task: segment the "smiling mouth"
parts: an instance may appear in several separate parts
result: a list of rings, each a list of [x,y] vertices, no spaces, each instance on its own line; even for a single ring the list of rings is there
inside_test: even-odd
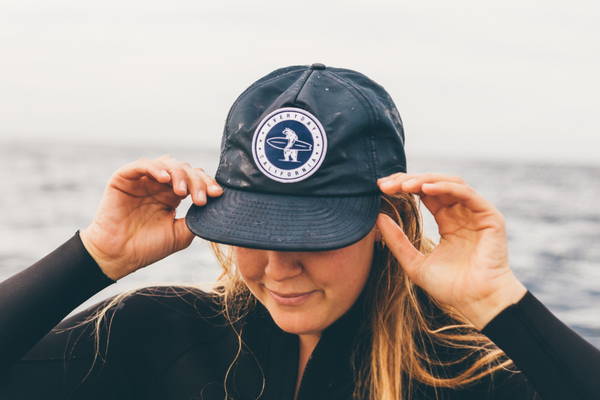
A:
[[[316,290],[306,292],[302,292],[286,294],[278,292],[275,291],[267,288],[267,290],[276,295],[280,297],[287,298],[293,298],[298,297],[312,293],[316,291]]]
[[[280,293],[267,289],[267,290],[270,295],[279,305],[286,306],[297,306],[302,304],[306,302],[311,296],[317,292],[317,290],[309,291],[310,292],[292,293],[286,294]]]

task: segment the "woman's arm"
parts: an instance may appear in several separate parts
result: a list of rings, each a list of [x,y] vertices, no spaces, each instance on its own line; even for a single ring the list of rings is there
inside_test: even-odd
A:
[[[37,263],[0,283],[0,376],[6,371],[71,311],[94,294],[122,277],[189,246],[195,235],[187,228],[183,218],[177,219],[175,209],[189,193],[197,205],[205,204],[208,196],[219,196],[222,192],[221,187],[200,168],[192,168],[188,163],[180,162],[167,155],[152,160],[141,159],[119,168],[111,177],[106,187],[98,210],[91,224]]]
[[[153,386],[150,382],[158,382],[186,349],[199,343],[212,343],[213,337],[223,338],[223,331],[214,328],[212,317],[219,314],[212,297],[201,291],[179,290],[173,286],[158,286],[141,288],[124,296],[119,295],[107,298],[65,319],[48,332],[57,320],[96,291],[112,283],[88,254],[77,233],[65,243],[31,267],[2,283],[1,290],[0,310],[3,337],[0,344],[2,369],[0,376],[0,399],[103,399],[164,398],[170,389],[159,385]],[[72,287],[78,287],[79,301],[73,294]],[[28,297],[27,290],[34,288],[36,296]],[[95,318],[101,310],[104,316],[101,323]],[[219,319],[214,325],[225,326],[225,322]],[[200,384],[200,376],[189,376]],[[83,284],[89,289],[84,296]],[[32,339],[34,332],[39,338]],[[40,320],[39,315],[48,317]]]
[[[559,399],[596,399],[600,397],[600,351],[593,346],[555,317],[529,290],[519,302],[504,309],[483,328],[482,332],[505,352],[525,374],[544,400]]]
[[[0,283],[0,399],[70,398],[71,394],[79,398],[95,399],[108,398],[127,398],[119,394],[122,389],[127,387],[126,382],[120,382],[122,374],[117,373],[118,368],[107,367],[98,362],[92,372],[94,347],[93,324],[77,326],[105,304],[101,302],[59,323],[67,314],[93,295],[115,282],[105,275],[86,250],[77,233],[38,262]],[[60,329],[51,331],[57,324]]]
[[[411,174],[397,173],[378,181],[382,193],[393,194],[401,191],[418,194],[438,225],[440,236],[440,243],[427,255],[420,252],[408,239],[400,227],[389,217],[380,214],[377,224],[388,246],[410,279],[438,301],[457,310],[477,328],[484,331],[519,367],[544,400],[561,399],[583,399],[600,398],[600,379],[593,379],[600,375],[600,353],[584,340],[564,325],[530,294],[513,273],[508,262],[508,246],[504,216],[490,203],[459,177],[440,174]]]
[[[74,236],[35,264],[0,283],[0,375],[4,375],[5,371],[22,356],[69,313],[93,295],[114,282],[104,274],[84,248],[77,231]]]

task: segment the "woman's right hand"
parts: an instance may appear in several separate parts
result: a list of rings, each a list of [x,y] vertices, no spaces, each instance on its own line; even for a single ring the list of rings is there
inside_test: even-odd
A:
[[[189,246],[195,236],[186,225],[184,218],[176,218],[176,208],[187,195],[191,194],[193,202],[200,206],[206,204],[207,196],[216,197],[223,193],[221,186],[200,168],[192,168],[189,163],[178,161],[168,155],[164,155],[155,159],[139,159],[120,168],[114,173],[107,184],[97,212],[91,224],[79,233],[85,247],[106,275],[115,281],[137,270]]]

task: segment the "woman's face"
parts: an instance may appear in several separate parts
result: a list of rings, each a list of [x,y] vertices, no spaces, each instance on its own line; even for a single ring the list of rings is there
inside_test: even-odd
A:
[[[357,299],[367,280],[370,271],[373,254],[375,227],[367,236],[352,245],[336,250],[313,252],[287,252],[234,247],[236,262],[243,279],[251,292],[267,309],[277,325],[286,332],[297,334],[319,334],[347,311]]]

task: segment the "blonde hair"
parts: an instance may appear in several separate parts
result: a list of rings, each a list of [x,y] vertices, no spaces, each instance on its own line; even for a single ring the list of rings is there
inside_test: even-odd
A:
[[[436,388],[460,388],[502,369],[516,373],[513,363],[504,353],[454,309],[441,304],[411,282],[395,258],[383,242],[376,242],[373,267],[364,289],[366,312],[364,323],[372,333],[370,343],[366,343],[368,357],[360,363],[356,352],[352,358],[356,384],[353,395],[354,399],[383,400],[395,400],[401,398],[411,398],[413,386],[417,381]],[[242,339],[243,324],[238,327],[238,323],[258,304],[243,281],[234,261],[232,247],[209,243],[222,269],[214,285],[210,290],[219,301],[220,313],[228,322],[237,338],[238,349],[228,368],[223,384],[228,400],[228,377],[245,345]],[[415,247],[424,254],[430,253],[436,244],[424,235],[422,218],[416,196],[409,193],[402,193],[395,196],[382,195],[381,211],[395,220]],[[95,353],[91,371],[100,351],[99,331],[108,314],[107,326],[109,331],[114,312],[109,315],[109,310],[133,293],[157,295],[142,289],[124,292],[111,299],[95,313],[77,326],[87,323],[94,323],[95,337]],[[433,350],[437,345],[457,350],[455,359],[441,361]],[[448,377],[444,370],[457,365],[466,365],[457,375]],[[198,286],[182,285],[183,290],[197,290]],[[263,390],[266,382],[263,374]]]

